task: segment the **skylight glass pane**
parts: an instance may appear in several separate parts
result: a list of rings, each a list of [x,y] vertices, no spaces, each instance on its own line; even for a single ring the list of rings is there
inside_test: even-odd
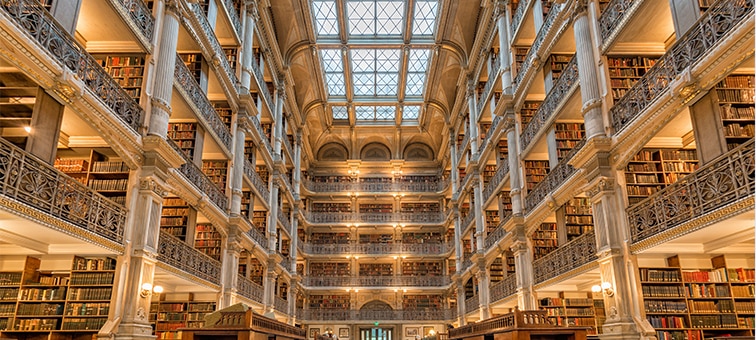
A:
[[[400,56],[400,49],[379,49],[374,52],[376,52],[376,65],[375,69],[379,72],[398,72],[399,68]]]
[[[405,96],[419,96],[423,94],[424,87],[424,83],[425,73],[407,73],[407,80],[405,90]]]
[[[375,35],[375,4],[371,1],[349,1],[347,4],[348,27],[350,35]]]
[[[345,106],[332,106],[332,111],[333,119],[339,119],[344,120],[348,119],[348,114],[347,107]]]
[[[347,5],[348,29],[350,35],[381,35],[396,36],[401,35],[404,25],[404,19],[405,7],[404,0],[348,0]]]
[[[325,72],[343,72],[343,64],[340,52],[340,50],[336,49],[321,49],[321,55],[323,66]]]
[[[321,36],[334,35],[338,35],[338,21],[335,1],[331,0],[315,0],[312,4],[315,18],[317,35]]]
[[[376,34],[381,35],[399,35],[402,33],[404,8],[404,3],[395,1],[376,1]]]
[[[408,63],[408,72],[420,72],[424,73],[427,69],[430,51],[426,49],[414,49],[410,51]]]
[[[375,79],[373,73],[353,73],[353,78],[354,94],[360,96],[369,96],[374,95]]]
[[[373,106],[356,106],[355,109],[355,115],[356,119],[361,120],[373,120],[374,118],[374,113],[375,107]]]
[[[404,120],[414,120],[418,119],[420,110],[420,106],[418,105],[407,105],[403,107],[402,118]]]
[[[397,95],[398,81],[398,74],[384,74],[380,73],[376,75],[376,95]]]
[[[378,120],[391,120],[395,119],[395,108],[392,106],[379,106],[377,107],[376,108],[376,112],[375,119]]]
[[[375,50],[369,49],[350,49],[351,55],[352,72],[375,72]]]
[[[412,35],[434,35],[436,16],[438,4],[436,0],[419,0],[415,2],[414,17],[412,27]]]
[[[329,95],[333,95],[342,96],[346,94],[345,80],[343,74],[339,73],[326,73],[325,76]]]

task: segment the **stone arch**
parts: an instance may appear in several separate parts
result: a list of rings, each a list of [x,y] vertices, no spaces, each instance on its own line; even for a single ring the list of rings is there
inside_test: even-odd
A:
[[[362,149],[360,154],[360,158],[364,161],[366,160],[371,161],[387,161],[391,159],[391,152],[389,148],[384,144],[377,142],[373,142],[365,145]]]
[[[420,142],[414,142],[407,145],[404,150],[403,155],[405,160],[410,161],[432,161],[434,158],[434,153],[431,147],[424,143]]]
[[[317,156],[318,160],[323,161],[344,161],[348,159],[348,153],[347,149],[343,144],[335,142],[329,142],[322,146],[318,151]]]

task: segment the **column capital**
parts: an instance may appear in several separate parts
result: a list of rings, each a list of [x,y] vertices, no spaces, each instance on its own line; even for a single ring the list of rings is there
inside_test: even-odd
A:
[[[588,186],[585,191],[589,198],[593,198],[603,192],[613,192],[614,188],[615,178],[600,176],[602,177],[597,178],[592,182]]]
[[[246,7],[246,15],[256,21],[259,20],[259,13],[257,7],[256,1],[247,1],[245,5]]]
[[[152,178],[143,178],[139,180],[139,191],[149,191],[160,197],[164,197],[167,190],[160,184]]]
[[[504,18],[506,13],[506,9],[509,2],[509,0],[499,0],[494,3],[494,8],[495,12],[494,13],[494,17],[499,18]]]
[[[178,0],[164,0],[166,13],[167,14],[169,13],[177,15],[179,17],[181,17],[181,12],[180,1]]]

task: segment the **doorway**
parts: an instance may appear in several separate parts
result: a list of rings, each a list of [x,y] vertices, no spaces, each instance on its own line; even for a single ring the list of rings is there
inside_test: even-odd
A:
[[[392,336],[393,330],[392,328],[383,328],[373,327],[375,328],[360,329],[360,340],[393,340]]]

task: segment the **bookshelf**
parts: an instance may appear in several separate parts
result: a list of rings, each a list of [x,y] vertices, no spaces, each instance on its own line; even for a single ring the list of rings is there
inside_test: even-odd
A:
[[[351,268],[349,262],[311,262],[309,266],[310,275],[315,276],[351,276]]]
[[[266,271],[262,263],[256,258],[250,257],[247,262],[249,269],[249,278],[254,282],[261,286],[263,285],[263,279],[265,275]]]
[[[716,85],[716,90],[717,102],[718,102],[721,121],[724,133],[724,138],[728,151],[736,147],[754,137],[754,75],[730,75]]]
[[[189,224],[189,218],[191,213],[189,205],[182,198],[164,198],[161,216],[161,230],[166,232],[184,241],[186,241],[187,232]]]
[[[233,113],[232,109],[227,101],[213,101],[211,104],[220,118],[224,122],[228,129],[231,128]]]
[[[312,309],[343,309],[345,310],[350,308],[350,295],[309,295],[309,307]]]
[[[717,0],[698,0],[698,2],[701,15],[702,14],[708,10],[716,1]]]
[[[339,213],[347,213],[351,212],[351,203],[347,202],[337,202],[329,203],[313,202],[311,208],[311,212],[316,213],[324,213],[328,212]]]
[[[401,203],[400,209],[402,213],[419,213],[436,212],[440,212],[440,204],[436,202],[430,202],[428,203]]]
[[[513,252],[510,250],[506,250],[503,255],[505,260],[507,277],[509,275],[515,275],[516,268],[515,265],[515,258]]]
[[[223,191],[225,190],[228,171],[228,160],[203,160],[202,165],[202,170],[205,175]]]
[[[310,244],[348,244],[350,240],[350,236],[349,233],[341,232],[313,232],[309,240]]]
[[[483,178],[484,184],[488,184],[490,181],[494,176],[497,168],[495,164],[491,164],[493,165],[485,165],[483,172]]]
[[[566,232],[567,240],[570,241],[584,234],[593,230],[592,206],[589,198],[576,197],[567,201],[564,206]]]
[[[442,275],[443,266],[443,262],[439,261],[402,261],[402,275],[413,276],[438,276]]]
[[[358,240],[360,244],[389,244],[394,243],[393,234],[360,234]]]
[[[551,54],[548,59],[548,60],[544,65],[544,78],[546,85],[547,83],[546,90],[547,91],[555,85],[562,72],[566,67],[569,62],[572,59],[573,55],[557,54]],[[550,9],[550,2],[543,2],[544,6],[545,11],[548,3]]]
[[[209,256],[218,261],[221,261],[221,248],[222,242],[221,235],[211,223],[197,223],[195,229],[194,247]]]
[[[557,156],[558,161],[560,161],[569,154],[578,143],[585,138],[585,131],[584,124],[580,123],[555,123],[554,125]]]
[[[528,191],[534,189],[536,185],[542,181],[550,171],[549,161],[545,160],[524,160],[524,166],[526,187]]]
[[[490,266],[489,265],[490,280],[492,283],[502,281],[504,278],[504,265],[501,257],[494,258],[494,260]]]
[[[612,91],[612,98],[616,101],[623,97],[629,89],[633,87],[638,80],[643,77],[648,70],[656,63],[658,57],[638,56],[609,56],[607,59],[608,70]]]
[[[548,318],[556,325],[573,327],[576,326],[585,326],[590,327],[588,334],[597,334],[599,324],[597,323],[596,302],[592,297],[592,293],[587,293],[586,297],[566,297],[565,292],[560,292],[558,297],[550,297],[539,299],[539,308],[547,311]],[[604,304],[602,299],[597,301],[601,301],[600,305]],[[602,319],[601,325],[604,324]]]
[[[244,147],[245,159],[251,163],[251,164],[255,164],[256,160],[256,153],[257,147],[254,142],[255,141],[249,140],[245,140]]]
[[[240,211],[240,215],[244,217],[245,218],[249,218],[251,217],[249,213],[252,206],[253,199],[252,201],[252,199],[253,195],[251,190],[243,189],[242,192],[241,204]]]
[[[201,328],[204,324],[204,316],[209,313],[215,311],[216,303],[211,301],[192,301],[193,294],[189,293],[189,300],[166,301],[151,302],[149,320],[153,325],[157,339],[181,339],[181,333],[178,328]]]
[[[393,263],[359,263],[359,276],[393,276],[394,272]]]
[[[118,54],[112,55],[92,54],[97,61],[124,90],[138,103],[140,99],[145,65],[145,56],[142,54]]]
[[[359,213],[393,213],[393,203],[360,203],[359,206]]]
[[[407,310],[416,310],[437,309],[441,309],[443,306],[443,300],[442,296],[438,295],[408,295],[404,294],[402,301],[402,309]]]
[[[501,216],[503,217],[510,216],[512,213],[512,203],[510,193],[510,191],[501,191],[499,195],[500,197]]]
[[[647,319],[656,330],[658,339],[701,339],[717,336],[753,336],[754,326],[754,273],[754,269],[730,268],[725,267],[724,255],[711,258],[712,268],[698,269],[680,269],[678,257],[674,256],[668,260],[669,267],[651,268],[640,268],[639,271]]]
[[[10,323],[12,325],[12,319],[15,313],[17,303],[16,301],[18,297],[22,279],[22,272],[0,272],[0,331],[6,329]]]
[[[203,72],[203,57],[201,53],[184,53],[178,55],[182,60],[198,84],[202,84]]]
[[[253,225],[262,233],[265,234],[267,226],[267,211],[253,211],[252,220]]]
[[[493,232],[498,226],[501,221],[498,210],[485,210],[484,212],[485,214],[486,232],[489,233]]]
[[[256,167],[256,171],[260,177],[262,181],[262,182],[267,184],[269,180],[269,173],[268,168],[264,165],[259,165],[257,166]]]
[[[519,46],[520,47],[516,46],[514,47],[515,63],[515,71],[513,74],[513,78],[515,78],[518,73],[522,71],[523,67],[523,63],[525,62],[525,59],[529,50],[529,47]]]
[[[558,248],[557,227],[556,223],[542,223],[531,235],[533,246],[534,261],[550,253]]]
[[[402,242],[406,244],[432,243],[442,243],[444,240],[442,233],[432,232],[406,232],[402,234]]]
[[[351,182],[353,181],[351,177],[347,176],[312,176],[310,180],[315,183],[346,183]]]
[[[168,128],[167,137],[171,139],[184,153],[190,160],[194,159],[197,130],[197,123],[169,123]]]
[[[237,66],[237,60],[238,52],[237,48],[229,47],[223,47],[223,50],[226,58],[231,68],[234,72],[236,72]],[[237,12],[240,13],[242,12]]]
[[[520,114],[521,124],[524,128],[532,119],[532,118],[537,112],[542,102],[543,101],[525,101],[521,109],[520,110]]]
[[[643,149],[636,154],[626,167],[625,179],[628,201],[630,205],[636,204],[649,196],[682,178],[686,175],[696,170],[698,166],[697,154],[695,149]]]
[[[103,152],[99,152],[91,149],[87,159],[75,158],[57,158],[54,163],[55,167],[81,183],[94,190],[113,201],[122,205],[126,205],[126,197],[130,170],[126,164],[116,157],[107,155]]]
[[[500,161],[506,160],[508,157],[508,145],[507,140],[503,139],[504,140],[501,140],[497,143],[498,159]]]

